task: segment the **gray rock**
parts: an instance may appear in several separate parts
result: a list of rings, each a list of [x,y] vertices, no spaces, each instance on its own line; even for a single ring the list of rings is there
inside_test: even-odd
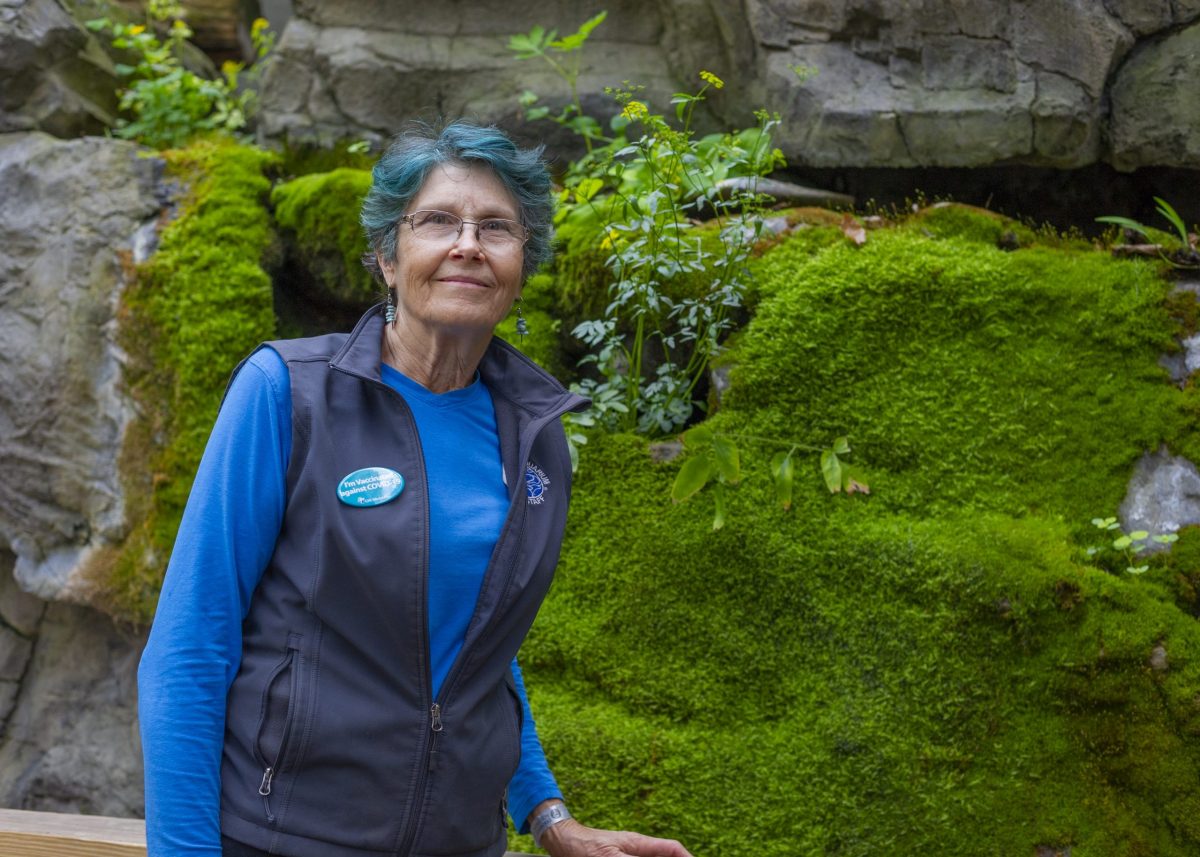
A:
[[[557,20],[576,26],[586,17],[570,2],[547,6],[531,3],[482,8],[480,3],[454,2],[432,15],[422,7],[398,6],[374,0],[347,0],[337,3],[299,3],[264,78],[260,132],[266,138],[314,139],[323,143],[354,136],[376,141],[388,137],[414,116],[432,119],[465,116],[518,130],[523,124],[515,96],[526,88],[538,92],[549,106],[561,107],[567,99],[566,86],[544,62],[516,61],[506,47],[509,36]],[[615,114],[615,101],[596,94],[629,78],[645,85],[665,103],[678,84],[665,65],[660,46],[664,34],[660,17],[631,0],[608,4],[609,20],[592,36],[578,91],[590,98],[589,113]]]
[[[649,453],[652,461],[659,463],[663,463],[673,460],[683,453],[683,444],[678,441],[662,441],[649,444]]]
[[[63,137],[102,132],[115,118],[117,79],[110,61],[94,36],[75,21],[62,5],[54,0],[3,0],[0,4],[0,133],[21,130],[42,130]]]
[[[121,541],[126,529],[116,457],[132,409],[119,389],[121,355],[115,343],[115,313],[125,279],[120,254],[130,252],[137,228],[158,211],[156,192],[160,161],[140,157],[134,144],[97,138],[63,141],[35,132],[0,135],[0,286],[0,339],[7,343],[0,373],[0,482],[0,546],[17,554],[15,575],[22,588],[45,599],[87,599],[86,565],[104,547]]]
[[[1110,71],[1133,43],[1133,36],[1093,0],[1014,0],[1012,5],[1013,23],[1011,32],[1013,49],[1018,59],[1032,67],[1059,74],[1078,82],[1092,98],[1099,99]]]
[[[1138,47],[1120,70],[1112,87],[1111,161],[1119,170],[1148,165],[1200,167],[1200,100],[1194,96],[1200,75],[1200,22],[1158,41],[1152,41]]]
[[[1157,363],[1166,369],[1175,383],[1183,387],[1192,373],[1200,369],[1200,333],[1180,340],[1180,350],[1173,353],[1161,355]],[[1200,279],[1181,277],[1173,285],[1173,292],[1190,292],[1200,301]]]
[[[741,5],[692,0],[620,1],[584,49],[580,89],[587,111],[604,119],[615,111],[601,89],[627,80],[646,85],[645,98],[664,113],[672,91],[697,88],[696,72],[708,68],[726,80],[725,90],[708,92],[710,114],[697,115],[699,130],[749,126],[757,106],[779,111],[785,119],[774,138],[793,166],[848,167],[977,166],[1018,163],[1069,168],[1094,164],[1109,157],[1104,141],[1109,135],[1108,88],[1115,71],[1128,92],[1112,114],[1113,160],[1123,169],[1150,164],[1193,166],[1199,139],[1191,81],[1196,81],[1196,54],[1182,34],[1163,35],[1200,18],[1200,0],[995,0],[989,4],[934,0],[751,0]],[[514,61],[504,46],[508,37],[540,24],[568,32],[598,5],[583,11],[567,1],[509,4],[501,15],[489,0],[454,0],[429,16],[420,6],[389,6],[382,0],[304,1],[284,33],[264,88],[261,132],[266,139],[298,138],[325,141],[354,136],[379,142],[410,117],[467,117],[499,123],[527,142],[546,142],[556,154],[571,155],[579,142],[549,123],[525,124],[510,96],[529,88],[555,109],[565,104],[564,86],[545,64]],[[795,68],[815,69],[817,74],[802,81]],[[1183,71],[1168,75],[1171,62]]]
[[[1165,672],[1169,666],[1168,652],[1162,644],[1159,644],[1154,647],[1148,660],[1151,669],[1157,672]]]
[[[757,178],[739,177],[719,181],[716,186],[719,191],[738,190],[746,190],[771,196],[777,204],[792,206],[853,207],[855,201],[853,196],[825,190],[807,187],[788,182],[767,178]]]
[[[713,395],[718,406],[723,404],[725,395],[731,387],[731,381],[730,377],[732,366],[727,364],[721,364],[714,368],[710,372],[710,382]]]
[[[89,608],[63,604],[51,604],[41,625],[26,678],[0,739],[0,805],[31,810],[78,812],[118,816],[139,816],[144,813],[141,754],[136,725],[136,666],[145,638],[122,634],[105,615]]]
[[[1138,36],[1144,36],[1160,31],[1171,25],[1173,21],[1173,11],[1170,3],[1159,0],[1104,0],[1104,6],[1118,21]]]
[[[32,643],[8,627],[0,627],[0,680],[17,682],[22,678],[30,655],[32,651]]]
[[[31,637],[35,634],[45,609],[45,602],[20,590],[15,581],[13,574],[16,559],[14,555],[7,551],[0,551],[0,625],[7,626],[22,636]]]
[[[1145,530],[1153,534],[1175,533],[1184,526],[1200,524],[1200,474],[1194,464],[1181,456],[1173,456],[1164,448],[1155,453],[1144,455],[1136,467],[1125,498],[1119,509],[1119,517],[1125,531]],[[1159,550],[1165,547],[1152,542],[1147,550]]]

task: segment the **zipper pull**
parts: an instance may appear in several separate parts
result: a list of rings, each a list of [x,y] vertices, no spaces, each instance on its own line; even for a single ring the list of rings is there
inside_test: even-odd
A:
[[[271,784],[274,771],[272,767],[266,767],[259,790],[259,794],[263,796],[269,796],[271,793]]]
[[[431,715],[432,719],[431,728],[433,732],[439,732],[443,731],[443,725],[441,719],[441,711],[439,703],[433,703],[431,710]]]

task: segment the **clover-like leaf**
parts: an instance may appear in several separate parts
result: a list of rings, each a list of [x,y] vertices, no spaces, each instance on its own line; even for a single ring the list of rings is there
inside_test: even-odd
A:
[[[831,493],[839,493],[842,489],[842,470],[840,461],[836,453],[832,450],[826,450],[821,453],[821,469],[827,487]]]
[[[794,463],[791,453],[781,453],[775,455],[771,463],[771,468],[775,483],[776,496],[782,506],[786,510],[790,509],[792,505],[794,481]]]
[[[726,520],[725,499],[725,494],[724,485],[717,483],[714,487],[714,502],[715,506],[712,526],[713,532],[721,529],[724,525]]]
[[[681,468],[672,486],[671,497],[674,502],[683,502],[704,488],[713,478],[716,474],[716,468],[714,463],[708,455],[697,455],[687,460]]]
[[[713,444],[714,434],[711,428],[706,425],[701,424],[693,427],[684,433],[683,438],[684,445],[689,449],[698,450],[711,446]]]
[[[722,436],[714,436],[712,443],[718,472],[724,482],[730,484],[737,484],[740,480],[740,457],[736,444],[726,437]]]

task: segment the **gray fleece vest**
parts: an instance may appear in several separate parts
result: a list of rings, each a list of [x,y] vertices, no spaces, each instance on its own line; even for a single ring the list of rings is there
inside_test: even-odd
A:
[[[424,463],[414,421],[403,398],[380,380],[381,315],[377,306],[350,333],[266,344],[281,354],[290,375],[293,416],[286,508],[276,547],[243,623],[243,661],[229,693],[221,778],[222,832],[253,847],[297,857],[363,857],[367,855],[494,857],[505,850],[505,789],[519,761],[522,714],[509,667],[547,591],[560,550],[570,488],[569,458],[559,416],[586,404],[513,349],[495,339],[478,369],[493,398],[504,471],[512,500],[461,650],[435,700],[431,693],[427,615],[429,520]],[[339,500],[336,487],[350,473],[371,466],[398,471],[407,483],[398,497],[380,506],[353,507]]]

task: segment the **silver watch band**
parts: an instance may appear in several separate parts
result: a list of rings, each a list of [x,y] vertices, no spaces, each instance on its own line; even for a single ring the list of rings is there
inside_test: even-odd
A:
[[[564,804],[559,803],[553,805],[534,816],[530,824],[530,829],[535,843],[538,847],[542,847],[541,836],[551,827],[572,817]]]

